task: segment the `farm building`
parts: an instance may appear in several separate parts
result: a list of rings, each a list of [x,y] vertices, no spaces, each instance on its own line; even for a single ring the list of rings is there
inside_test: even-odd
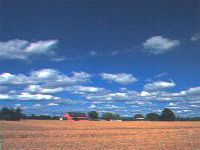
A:
[[[64,117],[71,121],[88,121],[87,115],[85,113],[73,112],[67,112]]]
[[[144,121],[146,119],[144,118],[136,118],[137,121]]]

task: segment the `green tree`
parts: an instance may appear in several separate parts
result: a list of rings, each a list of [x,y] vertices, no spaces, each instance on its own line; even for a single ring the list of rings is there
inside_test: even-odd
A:
[[[23,118],[24,116],[22,113],[22,109],[19,107],[18,107],[15,112],[16,116],[16,120],[19,120]]]
[[[26,115],[22,114],[22,112],[21,108],[18,107],[15,111],[12,107],[10,109],[6,107],[3,107],[0,112],[0,118],[4,120],[19,120],[26,117],[24,116]]]
[[[118,114],[114,114],[114,119],[117,120],[121,120],[121,116]]]
[[[102,116],[102,118],[108,121],[112,119],[114,119],[114,114],[110,112],[106,112],[108,113],[104,113]]]
[[[4,115],[2,115],[1,118],[3,120],[11,120],[11,119],[10,115],[6,114]]]
[[[175,121],[176,120],[176,116],[174,112],[168,108],[166,108],[162,111],[162,115],[160,116],[160,120],[163,121]]]
[[[146,115],[146,119],[150,121],[158,121],[160,116],[159,114],[154,113],[150,113]]]
[[[10,113],[10,109],[6,107],[3,107],[1,110],[0,114],[3,115],[9,115]]]
[[[99,115],[97,111],[90,111],[92,112],[88,112],[88,116],[89,116],[91,120],[94,120],[99,118]]]

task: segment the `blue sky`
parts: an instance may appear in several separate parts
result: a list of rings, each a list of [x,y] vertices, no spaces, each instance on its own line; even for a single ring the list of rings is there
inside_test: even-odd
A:
[[[146,114],[153,112],[161,114],[162,110],[167,107],[173,110],[177,116],[184,117],[200,117],[199,109],[200,107],[200,60],[199,43],[200,39],[199,22],[199,5],[198,0],[156,1],[147,0],[123,1],[114,1],[108,0],[98,1],[87,0],[81,1],[74,1],[70,0],[62,1],[34,1],[28,0],[13,1],[1,0],[0,59],[0,101],[1,107],[21,107],[24,113],[28,115],[34,114],[39,115],[43,114],[50,115],[63,115],[69,111],[80,111],[84,112],[97,111],[100,115],[106,112],[111,112],[130,117],[138,113]]]

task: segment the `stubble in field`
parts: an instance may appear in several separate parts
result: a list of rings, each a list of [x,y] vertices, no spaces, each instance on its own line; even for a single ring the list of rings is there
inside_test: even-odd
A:
[[[177,149],[184,150],[189,149],[194,150],[199,149],[200,141],[200,122],[100,122],[102,121],[94,122],[81,122],[59,121],[47,121],[29,120],[24,121],[15,122],[11,121],[1,121],[1,146],[3,150],[18,149],[25,149],[32,150],[39,149],[43,150],[48,149],[54,149],[95,150],[102,150],[112,149],[117,150],[124,149],[122,150],[145,149]]]

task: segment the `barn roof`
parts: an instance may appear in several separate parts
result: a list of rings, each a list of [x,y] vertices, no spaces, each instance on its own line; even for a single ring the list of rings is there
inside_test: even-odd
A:
[[[86,117],[88,116],[84,113],[76,112],[66,112],[68,113],[70,117]]]

